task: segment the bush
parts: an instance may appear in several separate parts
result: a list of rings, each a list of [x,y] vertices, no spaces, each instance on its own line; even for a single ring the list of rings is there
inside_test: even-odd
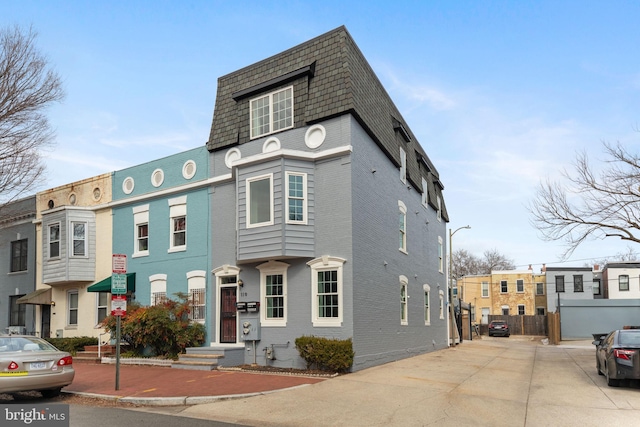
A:
[[[129,351],[138,356],[148,355],[149,351],[152,356],[161,356],[174,359],[188,347],[199,346],[204,342],[205,334],[205,329],[203,325],[188,319],[191,306],[186,295],[179,292],[177,301],[169,299],[162,303],[153,306],[145,307],[135,302],[128,303],[127,314],[121,320],[121,340],[131,345]],[[112,337],[116,337],[116,316],[109,316],[103,322],[103,326],[112,333]]]
[[[84,346],[94,345],[98,345],[98,338],[85,336],[85,337],[54,338],[44,338],[49,342],[59,349],[71,353],[72,355],[76,355],[77,351],[84,351]]]
[[[321,370],[336,372],[344,372],[349,370],[353,364],[354,353],[351,339],[342,340],[311,336],[302,336],[295,340],[296,347],[301,357],[306,361],[307,369],[314,367]]]

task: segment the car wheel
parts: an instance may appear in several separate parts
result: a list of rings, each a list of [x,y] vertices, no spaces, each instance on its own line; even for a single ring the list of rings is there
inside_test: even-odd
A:
[[[607,383],[608,386],[613,387],[618,387],[620,383],[620,380],[611,378],[610,377],[608,366],[607,366],[605,370],[605,374]]]
[[[46,398],[51,398],[59,396],[61,391],[61,388],[55,388],[57,389],[42,390],[40,391],[43,397]]]

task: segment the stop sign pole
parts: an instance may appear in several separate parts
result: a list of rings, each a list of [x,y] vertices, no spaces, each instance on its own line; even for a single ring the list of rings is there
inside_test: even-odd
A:
[[[112,271],[111,290],[112,296],[119,296],[126,293],[127,288],[125,283],[124,289],[122,289],[120,277],[117,276],[126,274],[126,255],[122,254],[114,254],[112,258]],[[122,310],[118,309],[113,313],[116,317],[116,367],[115,390],[119,390],[120,370],[120,352],[121,330],[121,318],[123,314]]]

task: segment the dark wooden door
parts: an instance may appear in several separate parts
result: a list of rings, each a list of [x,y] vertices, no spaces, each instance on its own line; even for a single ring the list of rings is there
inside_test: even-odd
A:
[[[51,306],[47,305],[40,305],[41,309],[41,338],[50,338],[50,330],[51,310]]]
[[[236,299],[237,287],[223,287],[221,290],[221,326],[220,337],[221,335],[220,343],[236,343],[236,324],[237,326],[236,317]]]

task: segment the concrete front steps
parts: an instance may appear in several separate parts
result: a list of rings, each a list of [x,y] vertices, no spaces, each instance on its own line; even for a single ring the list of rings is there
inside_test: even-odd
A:
[[[244,348],[210,347],[191,347],[186,349],[186,354],[179,354],[179,359],[171,364],[171,368],[194,370],[205,370],[209,371],[217,369],[218,366],[237,366],[244,363]]]
[[[98,345],[91,345],[89,346],[84,346],[84,351],[78,351],[74,357],[73,355],[73,362],[94,363],[101,363],[101,357],[110,356],[115,356],[116,352],[116,345],[102,345],[100,349],[100,358],[98,355]]]

